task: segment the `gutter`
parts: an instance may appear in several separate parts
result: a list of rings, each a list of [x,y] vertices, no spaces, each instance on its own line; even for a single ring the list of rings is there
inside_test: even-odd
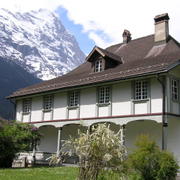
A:
[[[166,84],[165,79],[163,76],[161,79],[159,74],[157,74],[157,79],[161,85],[162,89],[162,96],[163,94],[162,103],[162,150],[167,150],[167,131],[168,123],[166,117],[166,94],[165,95],[166,89]]]

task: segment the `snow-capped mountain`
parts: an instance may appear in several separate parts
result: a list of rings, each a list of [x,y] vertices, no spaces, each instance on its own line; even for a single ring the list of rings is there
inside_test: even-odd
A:
[[[41,9],[38,11],[32,11],[24,13],[16,12],[11,12],[5,9],[0,9],[0,57],[12,60],[29,72],[33,74],[37,77],[45,80],[53,78],[63,74],[71,70],[76,67],[84,61],[85,57],[73,35],[66,31],[60,20],[57,15],[47,10]]]

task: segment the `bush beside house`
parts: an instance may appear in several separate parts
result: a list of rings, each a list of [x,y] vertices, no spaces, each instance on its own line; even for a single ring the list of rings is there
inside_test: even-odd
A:
[[[126,161],[128,169],[129,167],[130,171],[133,171],[137,173],[141,179],[146,180],[174,180],[176,176],[178,168],[179,168],[177,163],[172,154],[166,151],[162,151],[153,140],[152,140],[146,135],[142,135],[140,136],[139,136],[135,144],[137,148],[128,156],[128,160]]]
[[[41,135],[39,133],[37,129],[31,125],[22,123],[12,122],[5,121],[1,120],[0,123],[0,167],[11,167],[12,163],[13,160],[17,152],[23,151],[27,151],[32,150],[32,148],[36,146],[36,145],[40,140]]]

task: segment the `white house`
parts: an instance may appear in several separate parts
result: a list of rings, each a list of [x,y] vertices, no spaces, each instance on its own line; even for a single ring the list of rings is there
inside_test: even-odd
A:
[[[123,34],[123,42],[109,47],[105,49],[95,47],[87,57],[84,63],[69,73],[60,77],[18,90],[8,97],[16,102],[16,120],[21,122],[34,124],[44,135],[39,146],[39,151],[48,152],[59,152],[62,140],[69,138],[69,136],[76,136],[78,128],[85,129],[96,123],[109,122],[113,130],[118,131],[120,128],[124,134],[124,143],[130,151],[138,134],[150,134],[157,142],[162,149],[167,149],[175,154],[180,162],[180,59],[180,44],[174,38],[169,35],[169,28],[168,24],[169,18],[168,14],[163,14],[155,17],[155,34],[132,40],[130,32],[126,29]]]

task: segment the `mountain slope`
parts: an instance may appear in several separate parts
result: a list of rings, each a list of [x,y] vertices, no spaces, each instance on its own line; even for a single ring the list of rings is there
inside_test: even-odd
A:
[[[37,83],[42,81],[39,79],[38,79],[31,74],[27,72],[22,68],[18,65],[13,62],[6,59],[0,57],[0,116],[5,117],[3,118],[9,119],[13,118],[13,104],[10,103],[10,101],[5,99],[5,97],[9,95],[14,91],[23,87]]]
[[[9,11],[5,9],[0,9],[0,56],[4,58],[12,60],[23,68],[37,77],[45,80],[53,78],[63,74],[71,70],[79,65],[84,61],[85,57],[83,53],[80,49],[77,42],[74,37],[74,36],[67,32],[57,16],[53,13],[46,10],[33,11],[25,13],[14,13]]]

